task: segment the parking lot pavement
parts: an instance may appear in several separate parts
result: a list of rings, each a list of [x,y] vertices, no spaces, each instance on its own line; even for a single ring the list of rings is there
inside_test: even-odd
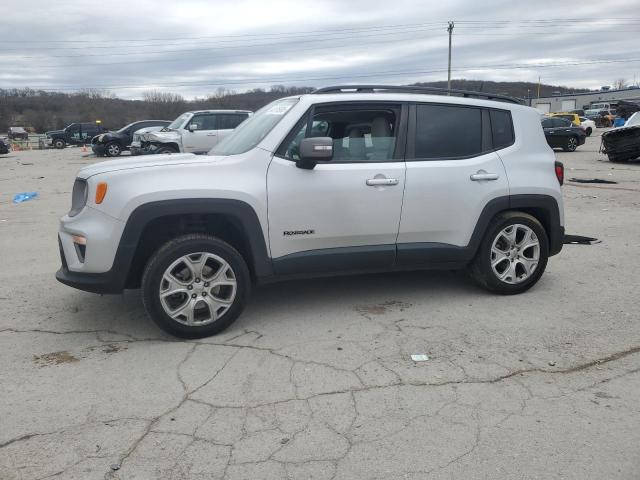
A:
[[[640,437],[640,304],[637,291],[640,266],[640,164],[610,164],[598,151],[599,137],[593,136],[574,153],[556,153],[566,167],[566,178],[610,179],[618,184],[566,184],[566,233],[597,237],[603,242],[592,246],[570,245],[550,261],[546,274],[528,294],[498,298],[475,287],[463,273],[424,272],[316,279],[258,287],[244,315],[224,334],[198,341],[179,341],[162,334],[144,314],[138,292],[105,297],[76,291],[57,283],[52,275],[58,267],[57,220],[68,208],[75,170],[96,160],[77,150],[18,152],[0,157],[0,249],[2,253],[0,311],[0,479],[70,479],[450,479],[498,478],[637,479]],[[13,194],[38,190],[39,198],[17,205],[10,203]],[[409,356],[426,353],[430,360],[416,363]]]

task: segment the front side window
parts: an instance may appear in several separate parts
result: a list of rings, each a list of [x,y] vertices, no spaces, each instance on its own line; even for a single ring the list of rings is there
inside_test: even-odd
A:
[[[553,126],[553,124],[552,119],[548,118],[544,119],[541,122],[543,128],[552,128]]]
[[[482,126],[481,109],[477,108],[453,105],[416,105],[415,158],[446,159],[466,157],[477,155],[482,152]]]
[[[333,162],[376,162],[389,161],[394,158],[398,125],[398,110],[394,108],[374,107],[370,109],[366,107],[353,108],[343,107],[319,107],[314,114],[312,126],[308,129],[306,120],[296,126],[289,139],[280,150],[279,154],[290,160],[299,160],[299,146],[302,138],[323,137],[330,137],[333,141]]]
[[[217,130],[217,119],[215,114],[200,114],[193,116],[186,128],[189,129],[191,125],[197,126],[197,130]]]
[[[255,147],[282,119],[299,100],[299,97],[290,97],[274,101],[257,112],[242,123],[219,143],[210,151],[210,155],[234,155],[244,153]]]

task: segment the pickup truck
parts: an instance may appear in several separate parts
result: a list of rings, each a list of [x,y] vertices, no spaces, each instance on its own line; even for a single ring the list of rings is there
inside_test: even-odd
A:
[[[63,129],[45,132],[47,145],[60,149],[64,148],[68,145],[82,145],[89,144],[94,136],[109,131],[101,125],[94,123],[72,123]]]

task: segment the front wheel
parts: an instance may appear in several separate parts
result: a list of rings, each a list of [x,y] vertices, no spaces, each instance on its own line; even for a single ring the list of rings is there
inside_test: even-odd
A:
[[[60,139],[56,139],[53,144],[56,149],[61,149],[65,148],[66,144],[66,143],[64,140]]]
[[[168,146],[164,146],[166,147],[161,147],[157,149],[155,153],[158,154],[169,154],[178,153],[176,149],[172,147]]]
[[[490,291],[501,294],[516,294],[524,292],[533,286],[541,277],[546,267],[549,253],[548,239],[544,228],[540,222],[531,215],[521,212],[505,212],[496,216],[489,226],[471,266],[471,273],[479,285]]]
[[[111,142],[107,144],[105,148],[105,152],[108,157],[116,157],[120,155],[121,153],[121,146],[116,142]]]
[[[591,127],[587,127],[586,132],[585,132],[588,137],[591,136],[592,132],[592,128]]]
[[[251,288],[250,275],[246,263],[240,253],[227,243],[213,236],[202,234],[189,234],[177,238],[167,243],[156,252],[146,266],[142,279],[143,301],[148,314],[157,325],[165,331],[180,338],[201,338],[213,335],[221,331],[234,322],[243,310]]]

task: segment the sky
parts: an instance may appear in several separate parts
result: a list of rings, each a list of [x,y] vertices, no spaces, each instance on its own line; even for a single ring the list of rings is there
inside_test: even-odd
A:
[[[182,94],[185,98],[206,97],[223,89],[241,91],[275,85],[316,86],[359,83],[398,84],[447,79],[448,22],[453,20],[452,78],[503,81],[528,81],[579,88],[598,88],[624,78],[630,85],[640,81],[640,0],[619,0],[571,2],[539,1],[454,0],[437,2],[430,0],[312,0],[108,0],[104,2],[31,0],[22,8],[3,9],[0,19],[0,88],[29,88],[70,92],[85,89],[100,89],[123,98],[141,98],[145,90],[160,90]]]

